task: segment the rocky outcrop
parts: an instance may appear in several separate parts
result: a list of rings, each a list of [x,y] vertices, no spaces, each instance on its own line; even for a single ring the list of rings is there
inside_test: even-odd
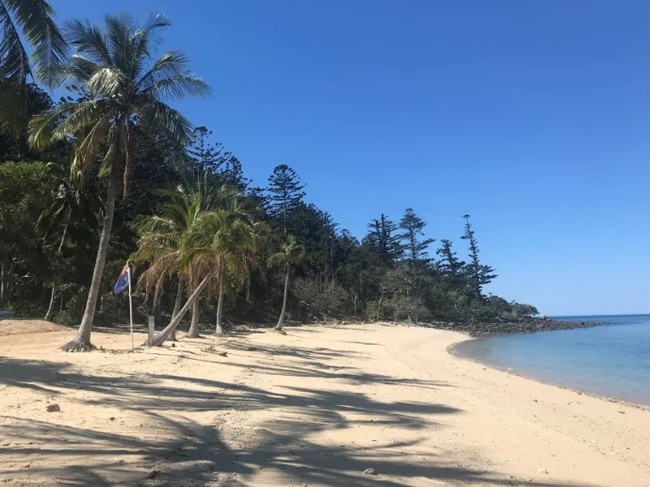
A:
[[[558,321],[546,318],[524,318],[520,320],[512,321],[468,322],[462,323],[436,322],[426,325],[435,328],[465,332],[473,336],[481,336],[499,334],[517,334],[556,330],[583,328],[591,327],[603,324],[598,322],[570,321]]]

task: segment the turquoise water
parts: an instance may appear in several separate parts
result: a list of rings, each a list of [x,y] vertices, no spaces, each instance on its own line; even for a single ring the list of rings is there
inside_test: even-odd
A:
[[[650,405],[650,315],[620,315],[616,316],[594,316],[554,317],[564,321],[586,321],[602,322],[606,324],[590,328],[544,332],[516,335],[500,335],[481,338],[461,343],[454,348],[458,354],[503,369],[510,368],[513,372],[583,391],[643,404]]]

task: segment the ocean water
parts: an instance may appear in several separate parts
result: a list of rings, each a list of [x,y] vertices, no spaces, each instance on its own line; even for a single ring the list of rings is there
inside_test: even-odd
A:
[[[455,348],[456,354],[503,369],[511,369],[516,373],[578,390],[646,405],[650,405],[650,315],[619,315],[615,316],[589,316],[553,317],[559,320],[568,321],[603,322],[600,326],[579,329],[551,331],[517,335],[499,335],[480,338],[458,344]]]

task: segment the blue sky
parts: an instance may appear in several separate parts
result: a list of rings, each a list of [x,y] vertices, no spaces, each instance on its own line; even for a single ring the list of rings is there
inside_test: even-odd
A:
[[[514,0],[214,0],[111,0],[51,0],[60,20],[79,16],[100,22],[104,14],[126,11],[139,15],[163,10],[172,20],[162,47],[183,50],[191,60],[192,69],[213,87],[210,99],[175,103],[195,124],[209,127],[217,140],[239,157],[254,185],[264,186],[274,166],[283,162],[294,168],[307,185],[307,200],[330,213],[335,221],[361,239],[369,221],[383,213],[397,221],[409,206],[428,222],[428,236],[455,240],[459,254],[464,251],[462,214],[471,213],[484,262],[496,268],[499,276],[487,291],[536,306],[548,315],[648,312],[650,292],[650,197],[650,28],[650,2],[619,0],[526,1]]]

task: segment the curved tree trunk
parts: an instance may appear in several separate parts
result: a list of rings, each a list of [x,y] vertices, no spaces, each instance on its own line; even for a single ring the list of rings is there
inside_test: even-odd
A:
[[[200,298],[198,297],[193,303],[192,308],[192,313],[190,327],[188,331],[187,338],[198,338],[200,329]]]
[[[56,297],[56,285],[53,279],[52,285],[51,294],[49,305],[44,318],[45,321],[50,321],[52,317],[54,308],[54,304]],[[71,209],[68,209],[66,220],[61,239],[56,253],[60,256],[62,251],[63,246],[66,238],[71,215]]]
[[[172,313],[172,319],[177,315],[181,307],[182,302],[183,290],[183,281],[180,277],[179,280],[174,306]],[[170,341],[177,341],[175,328],[169,338]]]
[[[152,306],[152,311],[154,318],[154,326],[160,326],[162,321],[161,310],[161,300],[163,292],[163,287],[161,282],[158,282],[155,289],[153,301]]]
[[[290,271],[289,265],[287,263],[286,268],[285,279],[283,297],[282,307],[279,319],[274,330],[281,331],[283,327],[287,304],[289,283]]]
[[[222,319],[223,299],[224,295],[223,288],[223,272],[221,272],[219,279],[219,292],[217,309],[216,318],[216,327],[215,334],[218,336],[224,336],[224,331],[222,325]]]
[[[45,322],[46,321],[50,321],[52,317],[54,308],[54,305],[56,297],[56,285],[52,282],[51,295],[49,303],[48,308],[44,317]]]
[[[209,275],[201,281],[199,285],[188,299],[188,300],[185,304],[173,318],[166,328],[159,333],[151,342],[147,339],[142,345],[156,346],[160,346],[167,340],[168,340],[172,333],[180,323],[182,319],[203,290],[204,290],[209,281]]]
[[[82,321],[75,338],[63,346],[63,350],[68,352],[87,351],[91,350],[95,348],[90,341],[91,334],[97,302],[99,295],[104,268],[108,251],[113,221],[118,182],[118,172],[113,170],[109,178],[105,212],[94,269]]]
[[[182,302],[183,290],[184,292],[183,285],[183,280],[179,278],[179,281],[177,289],[177,293],[175,299],[174,307],[172,313],[172,319],[177,315],[181,307]]]

